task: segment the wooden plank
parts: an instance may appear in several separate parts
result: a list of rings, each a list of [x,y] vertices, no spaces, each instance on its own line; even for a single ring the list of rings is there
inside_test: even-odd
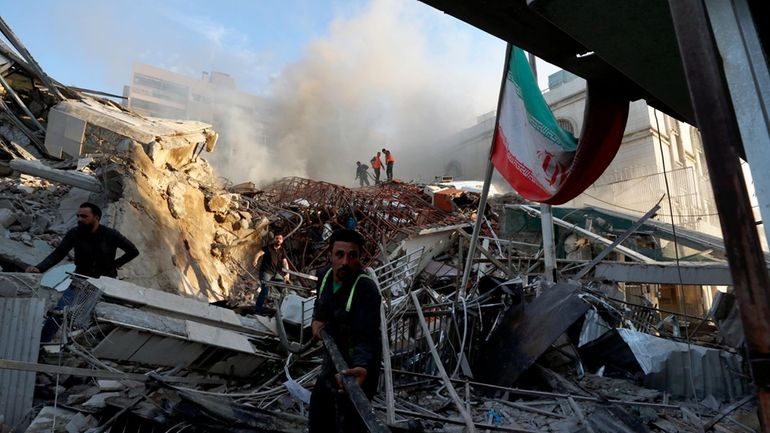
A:
[[[473,433],[477,430],[470,415],[466,410],[464,405],[447,374],[437,350],[424,317],[419,301],[413,290],[410,294],[417,313],[424,336],[427,342],[437,368],[446,388],[465,422],[468,433]]]
[[[116,372],[45,364],[32,363],[19,361],[0,359],[0,369],[16,370],[21,371],[31,371],[39,373],[56,374],[68,375],[101,379],[130,380],[145,382],[154,380],[152,377],[141,374],[132,373]],[[193,378],[169,376],[162,376],[163,381],[174,383],[199,384],[226,384],[225,380],[209,378]]]

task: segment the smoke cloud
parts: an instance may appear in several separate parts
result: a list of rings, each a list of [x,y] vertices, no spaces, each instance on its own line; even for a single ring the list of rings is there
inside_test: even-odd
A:
[[[373,0],[358,16],[333,22],[328,36],[311,43],[300,61],[287,67],[272,83],[270,98],[274,120],[270,132],[273,146],[279,153],[287,171],[251,173],[256,180],[292,174],[349,185],[353,183],[356,161],[367,163],[382,147],[391,150],[396,158],[395,178],[405,179],[429,179],[442,174],[443,169],[425,158],[436,157],[447,150],[440,147],[440,139],[470,125],[477,114],[495,108],[504,52],[503,43],[494,41],[483,47],[474,46],[470,40],[458,36],[457,23],[448,22],[444,27],[428,28],[426,14],[439,12],[425,7],[415,9],[413,1]]]
[[[247,35],[226,24],[226,18],[202,11],[203,6],[176,1],[159,3],[148,0],[114,2],[82,1],[50,4],[52,13],[34,16],[6,17],[34,54],[48,51],[61,66],[60,70],[48,69],[46,56],[37,58],[53,77],[65,83],[120,93],[130,79],[131,62],[138,61],[196,78],[203,71],[218,70],[233,75],[239,90],[261,95],[263,102],[256,113],[246,113],[226,103],[214,106],[220,141],[213,153],[205,155],[220,175],[236,182],[251,180],[261,185],[285,176],[301,176],[353,186],[356,160],[366,163],[383,147],[391,149],[397,159],[394,177],[405,180],[431,178],[444,174],[446,154],[453,151],[444,145],[444,138],[475,123],[475,117],[496,108],[505,44],[494,37],[469,31],[470,26],[414,0],[383,0],[332,2],[327,9],[338,15],[326,29],[307,32],[318,35],[286,64],[272,48],[256,49]],[[261,6],[239,4],[253,9]]]

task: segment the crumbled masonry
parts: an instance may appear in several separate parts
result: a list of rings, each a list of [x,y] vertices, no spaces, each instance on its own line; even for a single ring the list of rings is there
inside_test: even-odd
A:
[[[759,429],[735,300],[730,290],[715,292],[703,287],[730,285],[729,275],[719,241],[683,231],[690,259],[679,262],[689,280],[678,291],[670,281],[671,256],[662,246],[671,238],[670,227],[655,221],[642,224],[617,248],[610,243],[631,228],[636,218],[596,208],[558,210],[555,216],[565,223],[556,229],[558,284],[545,282],[539,216],[514,194],[493,198],[478,216],[479,194],[449,187],[395,181],[357,189],[292,176],[267,185],[223,183],[205,159],[205,152],[216,151],[217,133],[206,123],[146,118],[49,78],[23,50],[0,44],[3,85],[0,89],[0,432],[303,432],[307,428],[308,394],[319,371],[323,347],[309,338],[317,271],[326,264],[326,241],[333,230],[353,224],[366,237],[365,264],[383,294],[384,356],[379,392],[371,403],[377,418],[392,431],[435,432],[490,431],[515,432],[747,432]],[[102,223],[120,230],[138,246],[141,255],[119,271],[119,279],[80,277],[56,268],[43,275],[22,272],[44,258],[75,223],[74,212],[83,201],[97,202],[104,210]],[[262,315],[252,314],[257,287],[252,258],[277,230],[285,234],[292,282],[276,283]],[[39,343],[44,316],[55,306],[68,277],[76,290],[76,301],[61,315],[64,325],[52,343]],[[474,253],[469,287],[459,291],[474,220],[484,218],[480,242]],[[609,254],[594,267],[591,260],[610,247]]]

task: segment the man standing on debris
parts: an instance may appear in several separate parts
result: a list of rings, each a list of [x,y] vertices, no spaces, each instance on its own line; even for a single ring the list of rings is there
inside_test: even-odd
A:
[[[395,162],[395,158],[389,150],[383,148],[381,152],[385,154],[386,170],[387,180],[392,182],[393,178],[393,167]]]
[[[368,187],[370,184],[368,177],[369,176],[368,169],[369,168],[367,165],[363,164],[359,161],[357,161],[356,175],[355,179],[358,179],[362,188],[365,183]]]
[[[364,273],[360,260],[365,241],[361,234],[354,230],[341,229],[334,232],[329,240],[332,267],[322,273],[313,312],[312,330],[314,338],[321,339],[321,330],[325,329],[336,344],[350,368],[339,373],[354,377],[370,401],[377,390],[380,364],[382,358],[380,328],[380,296],[376,283]],[[368,431],[349,398],[343,394],[341,380],[328,353],[311,395],[309,414],[310,433],[336,431],[338,419],[344,432],[360,432]]]
[[[372,158],[370,162],[375,174],[375,185],[379,184],[380,182],[380,177],[382,165],[381,157],[381,153],[377,152],[376,156]]]
[[[262,262],[259,268],[259,272],[260,292],[255,304],[255,313],[260,313],[269,292],[268,282],[279,280],[278,275],[281,272],[285,272],[283,278],[284,282],[289,283],[290,279],[288,261],[283,246],[284,238],[282,234],[275,233],[272,245],[267,245],[257,253],[253,261],[253,266],[257,266],[258,262],[262,257]]]
[[[100,224],[102,212],[98,206],[89,202],[83,202],[76,211],[77,226],[67,232],[58,247],[41,262],[37,265],[28,267],[25,272],[36,273],[45,272],[59,262],[74,248],[75,254],[75,273],[96,278],[101,276],[116,277],[118,268],[129,262],[138,256],[139,252],[135,245],[118,231]],[[49,317],[43,329],[42,341],[49,341],[58,330],[60,325],[55,319]],[[74,291],[71,287],[64,291],[55,309],[60,310],[72,303],[75,297]],[[117,248],[125,252],[116,260]]]

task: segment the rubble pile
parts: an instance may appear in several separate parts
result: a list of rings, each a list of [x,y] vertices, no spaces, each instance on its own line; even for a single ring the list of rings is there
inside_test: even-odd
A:
[[[105,210],[102,222],[129,236],[143,254],[122,270],[122,277],[139,284],[212,300],[226,299],[239,279],[239,269],[232,260],[247,262],[246,255],[252,255],[260,243],[267,222],[242,206],[236,195],[228,193],[200,154],[204,150],[213,151],[218,136],[207,124],[191,121],[175,121],[145,118],[125,110],[108,100],[94,98],[80,91],[63,86],[50,79],[28,59],[23,59],[4,44],[0,49],[5,90],[0,123],[0,158],[9,177],[4,178],[0,215],[4,253],[0,253],[0,266],[11,272],[37,263],[51,250],[40,241],[56,245],[58,238],[74,225],[74,213],[80,203],[91,200]]]
[[[462,215],[447,213],[431,205],[430,199],[419,186],[397,182],[389,182],[375,188],[351,189],[329,183],[294,177],[283,179],[265,187],[259,198],[288,213],[283,230],[293,232],[291,248],[302,252],[294,261],[298,269],[309,272],[324,264],[324,251],[321,247],[334,229],[345,227],[354,227],[366,238],[368,247],[367,255],[371,261],[365,264],[381,263],[383,254],[392,254],[391,249],[408,236],[435,227],[441,227],[469,223]]]
[[[354,190],[308,179],[286,178],[266,186],[221,184],[200,153],[214,150],[217,136],[208,124],[145,118],[56,82],[45,74],[0,19],[0,26],[17,51],[0,43],[0,75],[4,91],[0,100],[0,186],[0,432],[305,432],[309,398],[325,349],[310,337],[318,270],[325,266],[327,237],[338,227],[356,227],[367,240],[364,261],[383,298],[381,310],[383,364],[378,391],[370,405],[391,431],[628,432],[759,431],[756,408],[731,293],[722,290],[704,307],[702,286],[723,285],[725,264],[716,241],[679,232],[700,262],[677,260],[675,270],[697,270],[671,289],[665,243],[671,239],[666,227],[592,209],[555,211],[558,266],[555,284],[543,275],[543,251],[537,210],[515,197],[500,198],[477,216],[478,196],[458,189],[393,182]],[[103,222],[132,238],[141,255],[120,270],[120,278],[72,276],[57,267],[42,276],[20,272],[43,259],[74,221],[73,212],[85,200],[104,207]],[[272,306],[257,316],[243,306],[255,292],[252,259],[270,231],[284,233],[293,281],[271,283]],[[59,317],[63,325],[52,342],[40,343],[45,314]],[[76,298],[65,310],[52,311],[70,283]],[[482,226],[478,245],[471,245],[473,222]],[[463,286],[466,259],[471,254],[467,285]],[[615,278],[620,267],[635,278]]]

